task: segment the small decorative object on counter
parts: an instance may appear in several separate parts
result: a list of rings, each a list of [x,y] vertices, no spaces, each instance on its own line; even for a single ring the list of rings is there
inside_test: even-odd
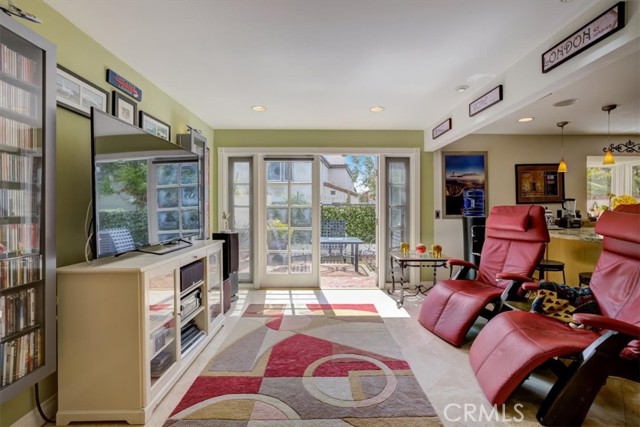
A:
[[[405,242],[401,242],[400,246],[400,250],[401,254],[405,255],[409,253],[409,243]]]
[[[229,231],[229,219],[231,218],[231,214],[227,212],[223,211],[222,213],[223,225],[223,230],[221,231]]]
[[[415,249],[417,254],[418,253],[425,253],[426,251],[426,246],[422,243],[417,243]]]
[[[431,251],[435,259],[436,258],[440,258],[442,254],[442,247],[439,245],[435,244],[431,246]]]

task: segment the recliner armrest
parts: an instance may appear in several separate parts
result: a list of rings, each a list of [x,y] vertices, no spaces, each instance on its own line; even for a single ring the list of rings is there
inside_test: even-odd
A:
[[[640,338],[640,327],[633,324],[600,315],[584,313],[577,313],[573,315],[573,319],[586,326],[615,331],[635,338]]]
[[[506,272],[501,272],[496,275],[496,279],[499,280],[509,280],[519,282],[532,282],[533,280],[532,278],[522,275],[514,273]]]
[[[537,291],[539,288],[539,283],[537,282],[528,281],[524,283],[522,283],[521,287],[526,291]]]
[[[472,263],[464,260],[458,259],[450,259],[446,261],[449,266],[458,266],[470,268],[476,270],[480,269],[479,268],[479,267]]]

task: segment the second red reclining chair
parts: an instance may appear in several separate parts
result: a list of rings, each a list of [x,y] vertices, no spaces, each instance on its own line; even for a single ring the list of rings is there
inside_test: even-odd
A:
[[[500,308],[500,297],[504,290],[515,281],[523,282],[532,280],[531,276],[542,257],[549,237],[542,206],[532,205],[521,205],[517,206],[497,206],[492,209],[486,221],[485,238],[479,267],[462,260],[449,260],[450,267],[456,265],[477,270],[476,280],[464,280],[452,279],[438,282],[424,299],[418,319],[421,325],[445,340],[456,346],[461,346],[468,331],[481,313],[489,317],[496,314]],[[490,312],[484,309],[490,303],[494,303],[494,310]]]
[[[512,311],[499,314],[484,327],[471,346],[469,357],[475,375],[489,402],[495,405],[503,404],[535,368],[548,363],[561,375],[538,411],[537,418],[545,426],[580,426],[593,401],[609,375],[620,376],[640,381],[639,343],[640,331],[640,205],[622,205],[613,212],[607,211],[598,220],[595,231],[604,237],[602,250],[591,279],[590,287],[602,315],[579,313],[572,318],[584,325],[598,328],[594,330],[572,328],[568,324],[542,314],[523,311]],[[567,366],[558,361],[559,357],[567,358],[572,362]],[[524,289],[537,289],[537,283],[526,283]]]

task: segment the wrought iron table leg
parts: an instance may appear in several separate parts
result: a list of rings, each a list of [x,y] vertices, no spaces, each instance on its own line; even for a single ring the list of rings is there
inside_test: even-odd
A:
[[[400,296],[396,303],[397,304],[397,308],[401,308],[403,306],[404,300],[404,264],[403,262],[399,262],[400,270],[400,276],[399,280],[400,282]]]

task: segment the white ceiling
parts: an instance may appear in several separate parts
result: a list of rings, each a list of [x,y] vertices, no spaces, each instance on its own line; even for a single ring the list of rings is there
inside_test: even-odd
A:
[[[53,8],[215,129],[429,129],[457,105],[468,102],[468,93],[478,90],[595,4],[597,0],[408,0],[93,0],[44,0]],[[617,103],[622,106],[612,113],[612,132],[640,133],[640,57],[637,49],[631,56],[592,75],[592,79],[574,83],[485,128],[481,133],[557,133],[556,121],[569,120],[565,133],[606,133],[606,114],[600,110],[603,104]],[[577,104],[560,110],[550,104],[565,98],[580,98]],[[513,124],[521,115],[533,115],[537,119],[525,126]],[[266,105],[267,113],[252,112],[251,105]],[[386,107],[383,113],[371,113],[368,108],[379,105]],[[471,88],[460,94],[453,88],[464,83]]]

